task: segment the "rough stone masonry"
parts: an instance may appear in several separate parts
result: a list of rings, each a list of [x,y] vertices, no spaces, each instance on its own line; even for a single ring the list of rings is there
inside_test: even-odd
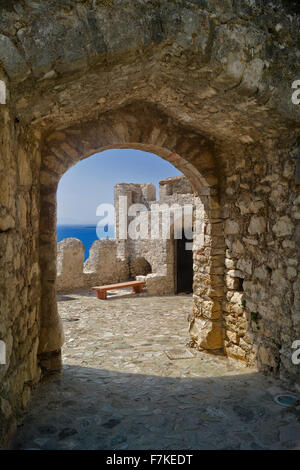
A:
[[[27,407],[32,388],[39,382],[41,375],[59,369],[63,334],[56,304],[56,192],[59,179],[72,165],[94,153],[110,148],[135,148],[153,152],[175,165],[189,179],[198,200],[197,217],[204,222],[204,244],[194,251],[194,305],[190,317],[190,331],[194,345],[200,349],[224,351],[294,384],[299,383],[299,367],[291,362],[292,342],[300,338],[300,191],[295,179],[299,147],[300,107],[292,102],[292,83],[299,78],[299,32],[300,10],[297,1],[275,0],[262,2],[258,0],[51,0],[4,1],[0,5],[0,307],[0,340],[6,342],[6,364],[0,366],[0,440],[4,445],[15,430],[17,416]]]
[[[159,182],[159,199],[156,201],[156,190],[154,184],[134,184],[118,183],[114,188],[115,224],[115,238],[96,240],[91,247],[88,258],[84,263],[84,247],[81,241],[75,238],[67,238],[58,243],[57,258],[57,271],[56,288],[57,292],[68,292],[81,288],[127,281],[131,279],[145,280],[147,293],[151,295],[158,295],[173,294],[178,291],[177,280],[176,239],[174,217],[175,207],[180,208],[181,216],[180,220],[177,212],[177,229],[186,232],[193,226],[193,222],[184,215],[184,208],[189,205],[191,212],[191,220],[195,210],[193,191],[188,179],[184,176],[177,176],[172,178],[167,178]],[[139,204],[147,230],[138,238],[131,238],[128,229],[133,218],[128,215],[128,209],[131,204]],[[157,238],[151,232],[151,224],[156,217],[157,222]],[[119,201],[122,196],[126,196],[126,208],[119,207]],[[126,238],[122,238],[124,229],[119,226],[123,224],[127,227]],[[193,243],[193,233],[189,234]],[[164,228],[162,222],[163,218],[165,223]]]

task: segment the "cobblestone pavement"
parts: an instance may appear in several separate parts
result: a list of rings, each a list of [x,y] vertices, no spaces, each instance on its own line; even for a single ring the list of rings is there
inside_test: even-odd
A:
[[[275,403],[274,398],[280,383],[232,360],[193,351],[194,356],[184,359],[169,360],[166,351],[178,356],[186,354],[187,332],[187,316],[192,306],[192,296],[147,297],[143,294],[137,295],[122,291],[109,295],[107,300],[97,300],[94,294],[86,290],[58,296],[59,311],[64,323],[66,342],[63,349],[64,367],[62,374],[42,384],[34,394],[30,407],[18,429],[12,444],[13,449],[251,449],[289,449],[300,448],[300,409],[290,412]]]

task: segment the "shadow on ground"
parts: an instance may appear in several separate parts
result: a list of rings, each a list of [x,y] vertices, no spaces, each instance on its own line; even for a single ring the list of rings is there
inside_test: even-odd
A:
[[[74,292],[82,297],[89,297],[99,300],[99,304],[108,300],[122,300],[128,298],[128,299],[135,298],[145,298],[149,299],[153,298],[157,299],[161,298],[166,299],[175,297],[172,295],[161,295],[163,296],[155,295],[150,295],[146,292],[137,293],[133,293],[130,288],[126,289],[107,291],[107,299],[103,300],[97,299],[96,294],[94,290],[82,289]],[[77,297],[73,297],[71,293],[65,292],[57,295],[57,302],[70,301],[74,301],[78,299]],[[181,293],[177,295],[180,295],[192,298],[192,293]]]
[[[171,449],[289,449],[300,448],[300,434],[299,411],[290,413],[274,402],[270,387],[274,387],[275,381],[256,372],[205,378],[201,377],[191,378],[167,377],[120,372],[87,367],[65,365],[62,374],[41,385],[35,393],[30,406],[11,444],[11,449]]]

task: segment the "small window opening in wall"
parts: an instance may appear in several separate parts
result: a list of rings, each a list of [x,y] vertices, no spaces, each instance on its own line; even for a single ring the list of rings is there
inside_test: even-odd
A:
[[[237,278],[238,284],[237,291],[242,292],[244,291],[243,285],[244,281],[244,279],[242,278]]]
[[[138,257],[133,260],[130,264],[130,274],[132,279],[136,278],[135,277],[140,275],[145,276],[151,273],[152,271],[150,263],[143,257]]]

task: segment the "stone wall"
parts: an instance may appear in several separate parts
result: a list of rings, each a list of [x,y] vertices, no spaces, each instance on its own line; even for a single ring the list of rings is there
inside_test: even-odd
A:
[[[120,282],[128,280],[130,276],[129,261],[118,258],[118,240],[112,239],[106,239],[96,240],[93,244],[90,250],[89,258],[84,263],[84,246],[80,240],[73,238],[67,238],[58,243],[57,270],[57,292],[70,291],[82,288],[90,288],[93,286]]]
[[[150,263],[152,270],[152,275],[145,277],[149,286],[148,292],[159,294],[174,293],[175,287],[175,265],[173,213],[171,211],[170,230],[170,238],[162,238],[163,231],[162,227],[164,219],[168,219],[168,209],[175,204],[182,207],[186,204],[194,205],[194,200],[193,189],[185,176],[179,176],[164,179],[159,182],[159,199],[156,201],[155,187],[150,184],[146,185],[116,184],[114,195],[115,199],[116,217],[116,233],[118,237],[120,221],[124,214],[119,214],[119,197],[126,195],[128,202],[128,207],[132,204],[143,204],[147,213],[148,228],[147,239],[141,233],[141,237],[137,239],[132,239],[129,235],[124,243],[126,252],[129,262],[139,257],[143,257]],[[151,211],[155,209],[161,211],[157,214],[158,226],[158,236],[154,240],[151,231]],[[127,225],[129,229],[132,217],[127,217]],[[153,282],[159,278],[160,282]]]
[[[0,444],[6,442],[16,428],[16,419],[27,406],[30,398],[32,387],[39,381],[40,375],[37,358],[39,335],[40,296],[39,255],[37,241],[39,230],[39,207],[38,175],[37,166],[40,159],[39,145],[35,135],[24,133],[15,120],[9,107],[10,101],[8,96],[8,104],[0,106],[0,266],[1,270],[0,279],[0,338],[5,344],[6,353],[5,364],[0,364]],[[4,75],[0,70],[0,80]]]
[[[298,151],[291,136],[290,146],[273,139],[266,139],[262,150],[256,145],[250,145],[242,158],[240,154],[230,155],[234,164],[224,161],[224,183],[222,195],[225,221],[225,241],[226,245],[225,274],[227,293],[224,302],[224,320],[226,328],[225,349],[228,355],[241,358],[251,363],[258,360],[260,369],[269,372],[277,373],[283,378],[292,377],[297,382],[298,370],[291,362],[291,343],[300,337],[299,308],[299,269],[300,255],[299,232],[299,190],[294,181]]]
[[[222,322],[223,326],[224,350],[227,355],[244,361],[248,364],[257,364],[260,370],[278,375],[295,383],[299,382],[299,372],[291,360],[292,342],[300,337],[299,312],[299,222],[299,188],[295,184],[295,175],[298,151],[295,135],[291,135],[289,144],[280,142],[276,139],[265,139],[261,148],[257,143],[247,146],[246,151],[237,151],[220,154],[221,161],[220,196],[221,218],[212,225],[215,235],[215,257],[211,268],[204,253],[209,247],[196,253],[195,280],[201,287],[194,289],[194,311],[195,317],[191,324],[191,336],[198,345],[204,330],[214,338],[209,320],[211,314],[214,322]],[[201,285],[211,281],[206,277],[210,271],[214,273],[215,283],[211,293],[216,300],[212,314],[209,308],[210,300],[204,298]],[[224,222],[224,231],[225,239],[221,238],[222,232],[221,222]],[[220,333],[216,329],[216,337]]]
[[[85,283],[96,285],[106,284],[126,281],[130,276],[129,265],[127,260],[119,258],[118,253],[118,249],[119,241],[112,239],[102,239],[94,242],[90,251],[90,255],[84,265],[84,276],[86,280]]]
[[[57,291],[65,291],[78,289],[84,286],[83,274],[84,252],[84,247],[81,241],[75,238],[67,238],[58,243],[57,258]]]
[[[177,202],[181,203],[187,203],[191,202],[191,196],[183,196],[186,195],[190,195],[194,192],[191,184],[187,178],[180,176],[176,177],[170,177],[160,181],[159,184],[159,201],[162,203],[166,202],[172,204]]]
[[[142,278],[146,280],[147,292],[153,295],[172,294],[175,289],[175,268],[174,235],[171,223],[170,239],[151,239],[151,221],[150,212],[154,204],[165,204],[164,213],[160,214],[159,230],[161,235],[163,217],[168,217],[167,210],[175,203],[181,207],[185,204],[194,205],[194,199],[193,190],[186,177],[180,176],[173,178],[168,178],[160,182],[160,199],[156,201],[155,187],[151,184],[117,184],[114,189],[115,199],[115,223],[116,239],[103,239],[95,241],[90,250],[89,257],[84,263],[84,247],[79,240],[71,238],[65,239],[58,243],[57,261],[57,291],[69,291],[84,287],[89,288],[93,286],[120,282],[128,280],[131,276],[130,266],[137,258],[144,258],[150,265],[152,273]],[[148,238],[131,239],[127,232],[127,238],[123,240],[118,238],[120,234],[120,221],[125,220],[128,229],[133,218],[119,210],[119,196],[127,196],[127,209],[132,204],[143,204],[149,225]]]
[[[299,185],[295,186],[295,166],[299,149],[300,107],[292,102],[292,83],[299,78],[299,2],[282,0],[168,1],[142,2],[135,0],[57,2],[53,0],[24,2],[2,2],[0,8],[0,80],[6,83],[6,104],[0,104],[0,268],[1,339],[7,344],[7,365],[0,366],[1,442],[5,441],[15,427],[15,418],[28,402],[31,389],[39,378],[39,366],[45,372],[59,370],[63,335],[56,304],[56,192],[59,179],[68,169],[82,159],[108,148],[135,148],[155,153],[174,165],[187,176],[200,203],[196,215],[203,220],[204,230],[195,236],[194,305],[190,320],[192,338],[197,348],[222,349],[248,362],[257,361],[260,369],[299,384],[299,368],[291,362],[292,340],[300,338],[299,315]],[[121,258],[126,255],[125,243],[118,247]]]

